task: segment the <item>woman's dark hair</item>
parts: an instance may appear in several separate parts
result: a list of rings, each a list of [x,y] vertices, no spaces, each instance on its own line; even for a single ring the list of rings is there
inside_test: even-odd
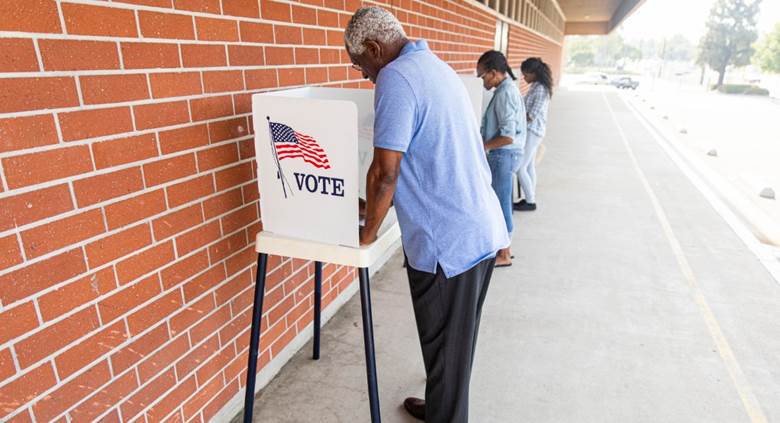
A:
[[[547,89],[550,96],[552,96],[553,90],[553,78],[551,70],[547,64],[543,62],[541,58],[535,57],[531,57],[522,62],[521,66],[521,70],[523,73],[532,74],[536,77],[536,81],[543,85]]]
[[[477,64],[482,66],[487,71],[494,70],[503,73],[508,73],[513,80],[517,80],[517,79],[508,63],[506,58],[502,52],[491,50],[482,54],[477,63]]]

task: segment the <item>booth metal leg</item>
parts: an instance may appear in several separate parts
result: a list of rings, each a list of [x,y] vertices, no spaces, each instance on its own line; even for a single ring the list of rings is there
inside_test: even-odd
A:
[[[253,311],[248,362],[246,380],[246,390],[244,410],[244,423],[251,423],[252,421],[258,355],[264,294],[268,254],[260,253],[258,257],[256,281]]]
[[[367,268],[360,268],[359,273],[360,293],[362,313],[364,340],[366,361],[367,381],[370,405],[371,419],[372,423],[381,423],[378,391],[378,387],[372,318],[371,307],[369,277]]]
[[[320,356],[320,340],[321,318],[322,281],[322,269],[323,265],[322,262],[316,261],[315,264],[315,274],[314,281],[315,285],[314,290],[314,323],[313,346],[313,360],[319,360]]]

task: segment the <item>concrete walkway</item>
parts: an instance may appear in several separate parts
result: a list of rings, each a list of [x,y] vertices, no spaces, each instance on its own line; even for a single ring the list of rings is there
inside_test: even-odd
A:
[[[554,98],[544,160],[539,170],[539,207],[535,213],[515,214],[514,267],[496,270],[485,306],[471,390],[471,422],[498,422],[780,422],[780,286],[671,160],[616,93],[560,91]],[[368,422],[368,414],[359,301],[356,296],[324,329],[320,362],[309,360],[310,346],[305,347],[258,396],[255,412],[257,422]],[[398,406],[406,396],[424,393],[424,374],[404,269],[397,254],[373,279],[372,287],[383,422],[413,422]]]

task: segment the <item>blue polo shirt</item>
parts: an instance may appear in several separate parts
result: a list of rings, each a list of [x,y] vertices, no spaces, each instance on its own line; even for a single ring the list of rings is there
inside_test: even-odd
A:
[[[424,40],[406,44],[398,58],[383,68],[378,74],[375,90],[374,146],[404,153],[394,199],[394,203],[402,234],[402,241],[409,265],[416,270],[435,273],[438,264],[448,278],[461,274],[508,245],[509,239],[499,202],[491,186],[491,177],[481,137],[464,83],[452,68],[433,54]]]

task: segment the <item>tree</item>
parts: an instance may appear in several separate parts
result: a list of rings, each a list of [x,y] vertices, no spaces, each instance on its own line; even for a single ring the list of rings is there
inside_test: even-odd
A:
[[[723,83],[728,65],[743,66],[748,64],[754,52],[752,45],[758,37],[756,26],[757,17],[761,0],[716,0],[711,10],[706,25],[707,31],[700,42],[700,61],[705,63],[719,74],[718,81],[716,87],[720,87]]]
[[[756,56],[754,57],[754,61],[763,71],[773,73],[780,73],[780,23],[777,23],[774,28],[757,46]]]
[[[666,53],[665,54],[666,59],[674,61],[690,62],[694,55],[694,47],[690,41],[684,36],[680,34],[676,34],[669,39]]]

